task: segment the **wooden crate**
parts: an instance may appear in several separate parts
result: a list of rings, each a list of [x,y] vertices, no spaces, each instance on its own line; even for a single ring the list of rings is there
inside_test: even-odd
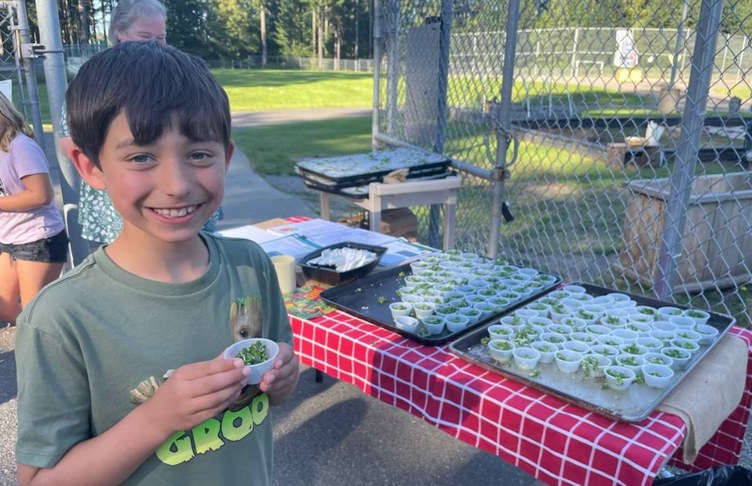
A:
[[[417,238],[417,216],[408,208],[395,208],[382,211],[380,226],[380,232],[391,236],[400,237],[415,241]],[[369,229],[368,211],[365,212],[339,220],[340,223],[353,227],[358,227],[364,229]]]
[[[752,172],[740,172],[723,175],[700,176],[694,180],[687,213],[680,254],[677,259],[677,273],[674,282],[674,292],[692,292],[715,286],[722,288],[749,282],[752,278]],[[622,249],[614,269],[634,280],[639,280],[643,285],[652,286],[655,279],[667,204],[670,194],[670,179],[634,180],[627,185],[629,196],[622,236]]]

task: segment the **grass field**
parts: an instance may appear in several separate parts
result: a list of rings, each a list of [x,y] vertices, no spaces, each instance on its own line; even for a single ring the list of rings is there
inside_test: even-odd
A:
[[[212,72],[228,94],[231,111],[236,112],[304,108],[367,107],[372,106],[373,90],[372,74],[364,73],[330,72],[291,70],[240,70],[218,69]],[[47,89],[44,81],[39,81],[38,88],[41,117],[46,130],[52,130]],[[13,101],[16,106],[22,106],[18,86],[13,86]],[[27,105],[28,113],[27,118],[31,122],[31,112]]]
[[[241,70],[217,69],[212,71],[227,93],[230,101],[231,111],[236,112],[304,108],[365,107],[372,106],[373,94],[373,79],[370,73],[291,70]],[[643,98],[634,94],[594,87],[571,86],[564,83],[543,83],[536,81],[525,82],[519,81],[513,87],[513,101],[518,104],[528,100],[534,105],[566,106],[569,102],[579,105],[592,106],[594,110],[609,110],[609,114],[632,114],[646,102]],[[478,103],[492,85],[498,91],[499,79],[485,80],[485,88],[477,85],[474,79],[453,76],[449,81],[449,99],[462,103]],[[51,123],[46,85],[40,81],[38,88],[43,123]],[[14,101],[20,106],[19,88],[14,85]]]
[[[256,172],[261,175],[293,175],[295,163],[302,158],[321,156],[334,156],[369,151],[371,143],[371,117],[359,117],[354,118],[295,123],[262,127],[233,129],[232,135],[239,149],[247,156]]]
[[[372,75],[360,73],[277,70],[212,70],[214,74],[225,89],[230,100],[230,104],[232,112],[303,108],[364,107],[372,106],[373,86]]]

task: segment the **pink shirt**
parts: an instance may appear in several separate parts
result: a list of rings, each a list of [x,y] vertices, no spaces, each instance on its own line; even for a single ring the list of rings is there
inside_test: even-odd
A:
[[[53,236],[64,229],[63,218],[53,201],[48,204],[28,211],[8,211],[0,210],[0,243],[9,244],[21,244],[33,242]],[[11,143],[9,152],[0,151],[0,198],[22,192],[25,188],[21,180],[24,177],[35,174],[49,174],[48,162],[40,146],[32,139],[23,134],[18,134]]]

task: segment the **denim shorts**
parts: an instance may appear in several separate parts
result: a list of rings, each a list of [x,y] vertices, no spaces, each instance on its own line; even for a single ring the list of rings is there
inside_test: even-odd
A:
[[[68,239],[65,230],[49,238],[39,240],[34,242],[16,245],[0,243],[0,253],[8,253],[12,259],[16,260],[40,262],[43,263],[64,263],[67,261],[68,247]]]

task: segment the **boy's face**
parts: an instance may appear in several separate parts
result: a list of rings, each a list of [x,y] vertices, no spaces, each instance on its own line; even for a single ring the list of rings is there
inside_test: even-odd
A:
[[[168,243],[177,243],[187,241],[195,237],[203,225],[221,204],[224,191],[224,179],[233,149],[232,145],[226,152],[223,143],[211,141],[198,142],[188,139],[176,129],[177,123],[165,130],[160,138],[148,145],[136,145],[125,115],[121,113],[112,122],[101,150],[100,161],[101,171],[94,169],[92,175],[98,185],[93,187],[107,190],[114,206],[123,218],[123,231],[121,236],[147,236]]]

